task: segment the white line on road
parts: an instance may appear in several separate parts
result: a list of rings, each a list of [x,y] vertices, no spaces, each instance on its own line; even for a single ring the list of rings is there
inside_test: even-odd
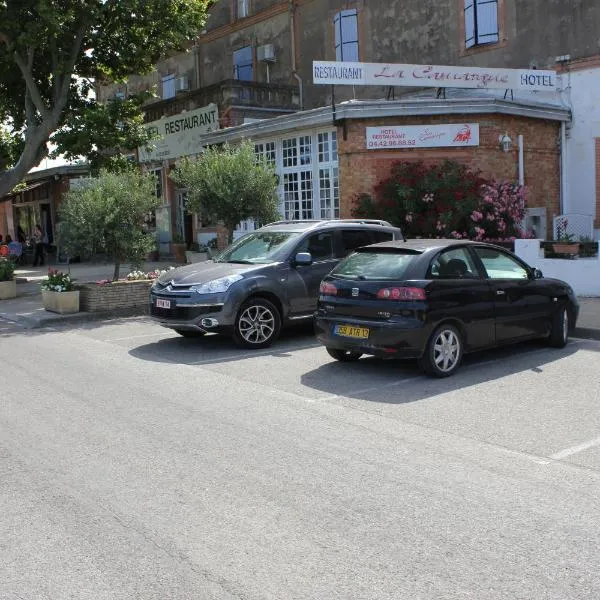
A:
[[[549,457],[554,460],[560,460],[567,457],[584,451],[597,446],[600,446],[600,437],[594,439],[566,449],[561,451],[554,454]]]
[[[231,360],[239,360],[245,358],[250,358],[260,356],[270,355],[275,356],[283,354],[289,354],[297,350],[304,350],[318,347],[314,343],[303,346],[295,346],[289,349],[273,347],[264,351],[256,350],[252,350],[249,352],[240,351],[240,353],[216,357],[211,359],[204,359],[200,361],[185,363],[189,366],[200,366],[206,364],[211,364]]]

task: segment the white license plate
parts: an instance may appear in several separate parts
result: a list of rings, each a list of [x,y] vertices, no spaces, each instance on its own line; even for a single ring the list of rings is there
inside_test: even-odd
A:
[[[170,309],[171,307],[171,302],[172,301],[159,298],[157,298],[156,301],[156,306],[157,308],[161,308]]]

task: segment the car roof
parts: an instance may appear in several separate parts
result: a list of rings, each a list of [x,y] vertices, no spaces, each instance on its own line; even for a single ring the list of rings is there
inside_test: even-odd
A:
[[[280,221],[268,224],[260,228],[261,231],[277,231],[300,232],[311,230],[327,229],[343,227],[356,228],[363,228],[367,226],[374,229],[379,228],[389,228],[400,232],[400,229],[392,225],[387,221],[371,219],[331,219],[327,220],[298,220]]]
[[[493,244],[462,239],[410,239],[403,241],[397,240],[378,243],[364,248],[370,250],[379,248],[407,250],[416,253],[423,253],[432,250],[437,250],[454,246],[463,246],[468,245],[495,248],[500,248]]]

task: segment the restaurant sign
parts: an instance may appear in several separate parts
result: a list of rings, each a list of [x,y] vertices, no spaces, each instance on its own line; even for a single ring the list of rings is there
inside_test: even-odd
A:
[[[368,149],[426,148],[443,147],[467,147],[479,145],[479,124],[455,124],[433,125],[372,127],[367,127],[366,145]]]
[[[323,61],[313,61],[313,83],[318,84],[396,86],[451,88],[502,89],[555,92],[558,84],[556,71],[550,70],[509,69],[497,68],[481,68],[466,66],[448,66],[341,62]]]
[[[144,147],[138,148],[140,162],[158,161],[177,158],[200,153],[202,146],[202,136],[219,128],[218,109],[214,103],[205,107],[168,117],[150,123],[146,126],[159,137],[151,141],[148,148]]]

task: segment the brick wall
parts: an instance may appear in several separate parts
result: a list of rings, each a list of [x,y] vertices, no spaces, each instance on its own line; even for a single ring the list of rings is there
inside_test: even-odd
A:
[[[375,186],[389,175],[392,164],[399,160],[421,160],[430,164],[441,162],[445,159],[455,160],[483,173],[483,175],[501,181],[518,181],[518,134],[524,135],[524,162],[525,184],[528,190],[527,207],[545,207],[550,231],[553,215],[560,214],[560,174],[559,123],[530,118],[499,115],[451,115],[447,116],[390,118],[346,122],[346,140],[342,126],[338,127],[339,162],[340,170],[340,213],[343,218],[350,217],[357,196],[362,193],[372,193]],[[480,123],[480,146],[464,148],[439,148],[366,150],[366,127],[436,124],[447,123]],[[513,142],[513,150],[507,154],[499,149],[499,136],[508,133]]]
[[[80,310],[87,312],[114,312],[125,309],[134,309],[139,308],[142,313],[148,306],[149,291],[153,282],[146,280],[141,281],[128,281],[118,282],[102,285],[94,283],[81,284],[77,287],[80,289]]]

